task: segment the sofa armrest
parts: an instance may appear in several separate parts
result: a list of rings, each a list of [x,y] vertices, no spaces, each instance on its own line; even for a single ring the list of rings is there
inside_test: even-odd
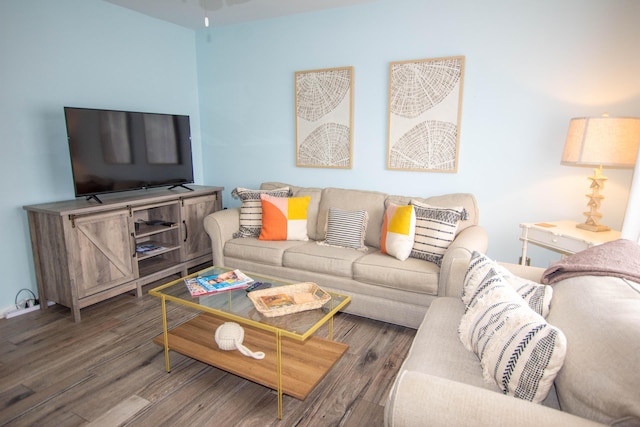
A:
[[[453,260],[449,269],[448,277],[444,285],[444,296],[460,297],[461,296],[464,279],[470,259],[460,257]],[[541,279],[545,269],[540,267],[524,266],[517,264],[499,262],[499,264],[503,266],[515,275],[536,282],[541,283]]]
[[[508,263],[501,262],[498,263],[504,267],[516,276],[530,280],[536,282],[541,283],[542,278],[545,268],[529,266],[524,266],[524,265]]]
[[[400,426],[406,427],[415,426],[470,426],[475,425],[540,427],[541,426],[601,426],[601,424],[551,408],[488,390],[415,371],[403,371],[398,378],[386,403],[384,417],[385,427]]]
[[[239,230],[239,224],[240,208],[231,208],[215,212],[205,217],[204,222],[204,227],[211,240],[213,265],[218,266],[224,266],[224,246],[227,241],[233,238],[233,234]]]
[[[488,246],[488,236],[483,227],[477,225],[466,228],[457,235],[444,254],[440,270],[438,288],[438,296],[460,296],[460,292],[455,289],[457,286],[461,291],[462,281],[472,254],[475,251],[486,253]]]

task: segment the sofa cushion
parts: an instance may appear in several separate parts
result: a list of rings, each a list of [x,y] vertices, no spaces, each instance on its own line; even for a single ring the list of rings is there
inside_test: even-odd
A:
[[[372,247],[379,248],[383,218],[385,210],[385,204],[386,194],[373,191],[333,188],[326,188],[322,190],[322,197],[319,205],[317,229],[319,233],[323,233],[327,230],[327,226],[328,213],[330,208],[335,208],[349,211],[362,210],[366,211],[368,215],[368,221],[367,230],[365,236],[365,245]],[[324,235],[316,240],[325,240]]]
[[[455,238],[458,222],[462,218],[464,209],[460,207],[443,208],[425,204],[413,199],[410,204],[414,206],[416,218],[416,223],[414,245],[410,255],[411,257],[433,262],[440,266],[444,254],[451,243]]]
[[[409,205],[401,206],[390,203],[387,206],[383,222],[381,237],[380,248],[382,253],[386,253],[402,261],[406,260],[409,256],[413,247],[415,234],[416,218],[413,206]]]
[[[274,197],[267,194],[261,194],[262,208],[262,226],[259,238],[261,240],[308,240],[307,229],[307,211],[310,200],[310,196],[300,197]]]
[[[327,224],[326,239],[318,243],[323,245],[350,248],[363,251],[368,250],[364,243],[368,220],[368,214],[366,210],[348,211],[336,208],[329,208]]]
[[[460,322],[459,329],[460,339],[467,349],[474,352],[480,359],[485,379],[494,380],[503,393],[540,404],[547,396],[553,385],[553,382],[565,359],[567,344],[565,336],[559,329],[547,323],[543,317],[533,311],[515,291],[504,280],[500,275],[492,271],[486,280],[491,282],[483,294],[474,296]]]
[[[488,274],[498,273],[527,303],[533,310],[544,317],[548,315],[550,305],[553,293],[553,287],[538,283],[516,276],[504,267],[480,252],[474,251],[470,260],[469,266],[465,274],[462,293],[461,297],[464,303],[468,305],[472,299],[478,294],[486,291],[484,287],[489,286],[491,282],[484,280]]]
[[[378,285],[384,287],[410,291],[425,294],[437,296],[438,290],[438,280],[440,269],[435,264],[412,258],[402,261],[376,251],[372,251],[362,257],[358,258],[353,264],[353,277],[356,281]]]
[[[366,254],[366,252],[356,251],[352,249],[319,245],[314,242],[309,242],[305,244],[293,247],[286,251],[283,256],[283,266],[290,268],[309,272],[313,272],[349,278],[352,278],[352,264],[358,259]]]
[[[294,247],[307,243],[303,241],[290,241],[286,240],[278,241],[269,241],[259,240],[255,238],[236,238],[227,241],[224,247],[224,256],[232,258],[250,260],[256,263],[277,266],[283,266],[283,257],[286,251]]]
[[[254,190],[238,187],[231,191],[231,196],[235,198],[239,198],[242,202],[240,209],[239,231],[234,234],[233,238],[244,237],[259,237],[262,224],[262,208],[260,194],[268,194],[277,197],[290,197],[290,187],[284,187],[272,190]]]
[[[500,391],[495,382],[488,382],[484,380],[479,359],[474,353],[469,351],[461,344],[457,331],[459,322],[466,308],[459,298],[449,297],[441,297],[433,301],[416,335],[401,370],[417,371],[486,389],[494,391]]]
[[[582,276],[561,280],[554,284],[554,298],[548,320],[563,330],[567,337],[568,345],[566,360],[556,379],[556,387],[561,406],[565,411],[609,425],[640,425],[640,284],[626,279],[607,276]]]

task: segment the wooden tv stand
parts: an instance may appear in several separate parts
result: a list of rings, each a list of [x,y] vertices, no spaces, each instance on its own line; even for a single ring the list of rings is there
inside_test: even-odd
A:
[[[188,269],[211,260],[211,247],[209,238],[203,227],[204,217],[222,208],[222,187],[212,187],[189,185],[193,192],[183,188],[161,188],[100,195],[101,202],[81,199],[25,206],[28,216],[35,270],[41,309],[45,311],[49,300],[70,308],[73,321],[80,322],[80,309],[120,294],[134,290],[140,296],[142,286],[174,274],[188,275]]]

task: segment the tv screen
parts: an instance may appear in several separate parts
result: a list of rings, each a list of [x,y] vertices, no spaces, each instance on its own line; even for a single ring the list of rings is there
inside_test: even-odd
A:
[[[76,197],[155,187],[193,183],[193,173],[189,116],[181,115],[149,113],[69,107],[64,107],[75,193]]]

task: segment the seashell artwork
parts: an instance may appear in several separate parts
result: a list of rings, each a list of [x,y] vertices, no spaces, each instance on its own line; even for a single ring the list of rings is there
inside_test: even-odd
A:
[[[397,62],[390,63],[388,146],[388,169],[448,172],[457,172],[457,165],[459,142],[459,132],[464,64],[464,56]]]

